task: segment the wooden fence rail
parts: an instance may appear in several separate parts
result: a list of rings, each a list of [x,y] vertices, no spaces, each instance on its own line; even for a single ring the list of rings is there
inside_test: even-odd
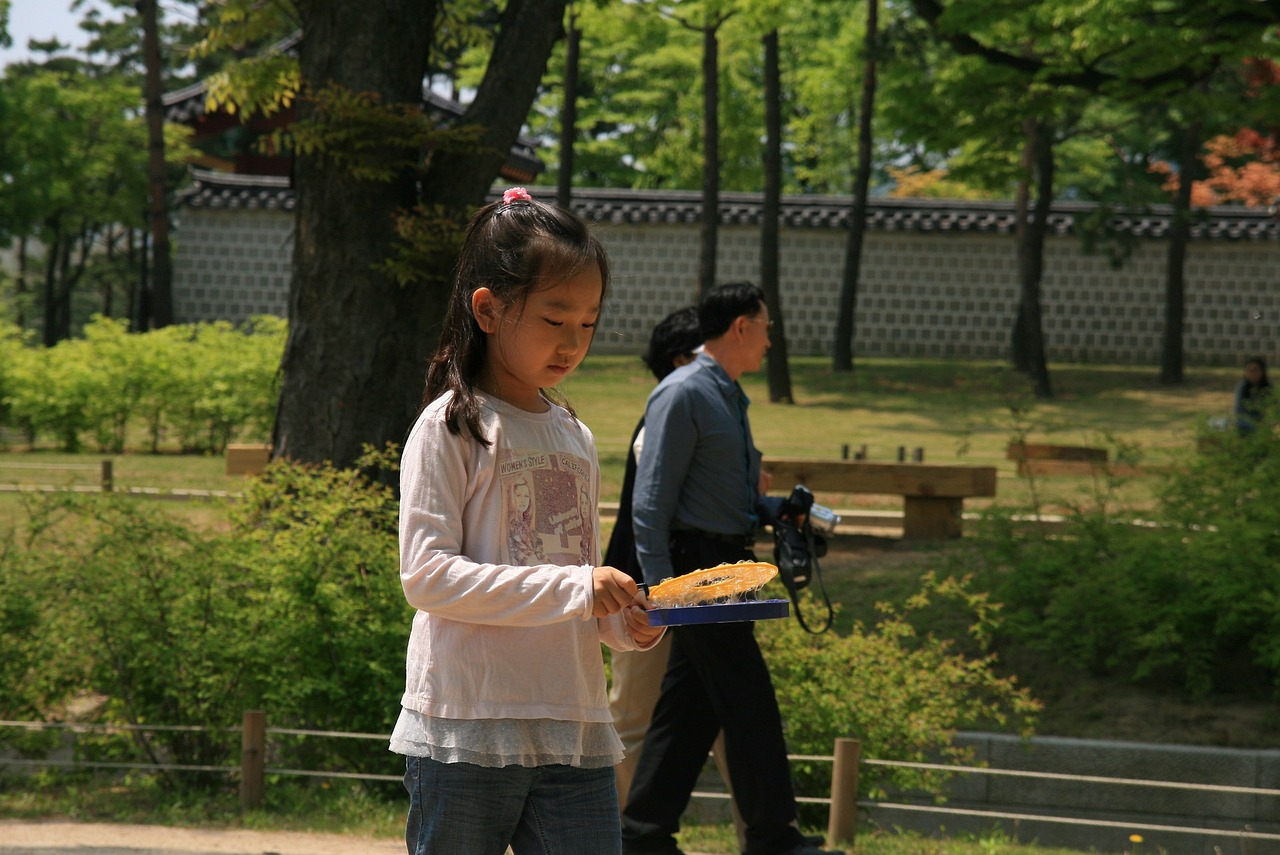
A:
[[[17,470],[22,471],[29,470],[52,471],[95,471],[99,473],[99,487],[104,492],[110,492],[114,489],[113,461],[109,459],[103,459],[97,464],[86,464],[66,463],[60,464],[26,463],[0,462],[0,470]]]
[[[942,771],[959,775],[996,776],[1071,782],[1085,787],[1110,786],[1172,789],[1198,793],[1234,794],[1258,797],[1280,797],[1280,789],[1074,774],[862,758],[859,739],[836,738],[833,755],[788,755],[792,762],[828,762],[832,764],[830,796],[797,797],[800,803],[828,806],[828,841],[832,844],[853,841],[859,809],[875,814],[885,812],[928,814],[935,817],[976,818],[985,821],[1035,822],[1103,829],[1121,829],[1183,835],[1203,835],[1213,830],[1202,826],[1134,822],[1106,818],[996,810],[980,810],[930,802],[894,802],[887,799],[858,799],[860,767],[909,768]],[[0,721],[0,727],[36,730],[59,729],[106,732],[179,730],[241,732],[241,758],[238,766],[214,766],[37,759],[0,758],[0,774],[7,766],[216,772],[239,778],[241,806],[247,810],[262,805],[267,775],[320,777],[399,782],[402,776],[330,771],[271,768],[266,763],[269,736],[278,735],[349,738],[385,741],[388,735],[268,727],[263,710],[246,710],[240,727],[213,728],[193,726],[80,724],[63,722]],[[1280,834],[1261,832],[1246,825],[1229,833],[1241,841],[1280,843]],[[697,791],[692,796],[699,799],[729,799],[728,793]]]

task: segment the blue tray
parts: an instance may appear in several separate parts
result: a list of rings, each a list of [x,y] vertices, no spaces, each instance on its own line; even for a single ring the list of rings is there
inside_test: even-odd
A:
[[[647,612],[650,626],[667,626],[749,621],[784,618],[789,617],[789,601],[785,599],[771,599],[663,608],[657,608]]]

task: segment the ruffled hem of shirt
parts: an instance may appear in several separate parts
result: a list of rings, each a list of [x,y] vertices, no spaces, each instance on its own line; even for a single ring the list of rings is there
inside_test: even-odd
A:
[[[486,767],[564,765],[580,768],[600,768],[616,765],[624,756],[623,747],[611,722],[588,722],[547,719],[445,719],[426,716],[413,710],[403,709],[390,738],[389,748],[393,752],[409,756],[425,757],[444,763],[464,762]]]

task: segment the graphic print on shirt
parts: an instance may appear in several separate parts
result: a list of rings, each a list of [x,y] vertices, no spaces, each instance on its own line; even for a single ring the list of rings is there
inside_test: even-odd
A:
[[[517,565],[551,564],[560,565],[594,564],[595,546],[594,513],[589,462],[579,456],[562,453],[503,449],[499,452],[498,471],[503,498],[504,539],[510,563]]]

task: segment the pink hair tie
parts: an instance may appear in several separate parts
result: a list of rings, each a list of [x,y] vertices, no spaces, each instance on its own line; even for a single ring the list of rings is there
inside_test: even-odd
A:
[[[502,198],[503,204],[511,204],[519,201],[532,202],[533,198],[529,192],[523,187],[514,187],[505,191]]]

